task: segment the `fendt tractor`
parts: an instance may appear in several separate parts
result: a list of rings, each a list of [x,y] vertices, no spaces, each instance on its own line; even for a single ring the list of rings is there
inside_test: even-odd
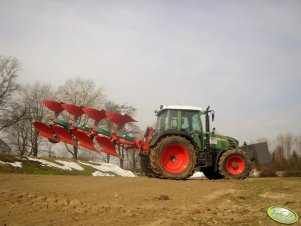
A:
[[[140,152],[142,170],[146,175],[170,179],[185,179],[192,175],[196,169],[201,170],[208,179],[219,179],[224,178],[243,179],[248,176],[254,163],[257,164],[267,164],[271,159],[266,142],[248,145],[245,142],[241,147],[237,140],[233,138],[216,134],[214,130],[210,132],[210,119],[214,121],[214,111],[208,107],[204,112],[200,107],[180,106],[160,106],[160,109],[155,112],[157,116],[157,122],[155,128],[148,127],[143,138],[135,138],[123,133],[125,124],[136,122],[130,115],[113,112],[108,112],[101,110],[53,101],[54,100],[44,100],[43,102],[46,107],[54,112],[54,117],[45,123],[39,122],[33,122],[34,126],[41,136],[48,138],[51,143],[62,142],[94,151],[99,152],[103,152],[121,158],[116,148],[125,150],[130,149],[135,149]],[[109,131],[99,127],[100,121],[106,119],[116,124],[116,131]],[[94,121],[90,127],[79,123],[81,118],[84,114]],[[67,111],[74,118],[69,121],[59,118],[61,112]],[[205,131],[201,120],[204,115],[205,121]]]

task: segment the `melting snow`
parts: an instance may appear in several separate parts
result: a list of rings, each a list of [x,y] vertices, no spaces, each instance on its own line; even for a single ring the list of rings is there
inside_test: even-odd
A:
[[[65,170],[70,170],[70,171],[73,169],[69,167],[64,165],[62,166],[58,164],[51,162],[48,161],[43,159],[39,159],[35,158],[27,157],[29,160],[34,161],[40,162],[42,165],[46,166],[59,168]]]
[[[93,174],[92,172],[92,176],[115,176],[111,173],[124,177],[135,177],[135,175],[130,171],[121,169],[119,166],[108,163],[90,163],[80,162],[80,164],[71,161],[55,160],[58,163],[51,162],[43,159],[27,157],[27,159],[38,162],[42,164],[42,166],[55,167],[60,169],[72,171],[73,170],[77,170],[82,171],[85,169],[79,164],[90,166],[97,170]],[[0,164],[9,164],[15,167],[23,168],[22,167],[22,162],[17,162],[17,161],[13,163],[0,161]]]
[[[43,159],[41,159],[26,157],[30,160],[39,162],[43,165],[53,167],[60,168],[60,169],[72,171],[72,169],[79,170],[79,171],[83,171],[85,169],[77,163],[75,162],[59,160],[54,160],[59,163],[59,164],[54,163]],[[62,165],[59,165],[60,163]]]
[[[88,163],[80,162],[81,164],[90,166],[94,168],[99,171],[104,172],[112,172],[120,176],[125,177],[135,177],[135,175],[130,171],[124,170],[117,166],[112,164],[106,163],[101,163],[101,165],[96,165]],[[91,175],[96,176],[98,175],[93,175],[93,174]],[[96,170],[95,174],[97,172]]]
[[[74,162],[59,160],[54,160],[57,162],[64,165],[65,166],[76,170],[83,171],[84,169],[83,167],[78,164],[79,163]]]
[[[206,176],[201,172],[196,172],[190,177],[193,178],[202,178]]]
[[[121,168],[115,165],[111,165],[110,169],[109,167],[110,170],[118,175],[122,176],[123,177],[135,177],[135,174],[134,176],[133,172],[126,170],[121,169]]]
[[[22,168],[22,162],[19,162],[17,161],[13,163],[8,162],[4,162],[0,160],[0,163],[3,164],[7,164],[11,165],[15,167]]]
[[[100,171],[95,171],[96,172],[92,173],[92,176],[115,176],[107,173],[104,173]]]

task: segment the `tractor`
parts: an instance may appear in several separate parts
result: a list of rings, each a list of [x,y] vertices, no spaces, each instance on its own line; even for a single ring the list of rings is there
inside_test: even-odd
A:
[[[40,136],[47,137],[52,143],[63,142],[98,152],[103,152],[121,158],[115,148],[131,149],[135,149],[140,152],[141,166],[143,171],[147,176],[171,179],[185,179],[191,176],[197,168],[209,179],[219,179],[223,178],[242,179],[246,178],[249,174],[254,163],[259,164],[265,164],[271,161],[271,159],[266,142],[248,145],[245,142],[241,147],[237,140],[233,138],[216,134],[214,129],[210,132],[210,118],[213,122],[215,116],[214,111],[208,107],[204,112],[200,107],[182,106],[160,106],[160,109],[155,112],[157,116],[157,122],[155,128],[148,127],[143,138],[135,138],[123,133],[123,128],[126,123],[131,123],[136,122],[132,117],[126,114],[125,115],[115,112],[108,112],[91,108],[58,102],[51,100],[43,100],[44,105],[54,112],[54,116],[48,123],[38,122],[32,122]],[[103,128],[98,128],[99,122],[106,118],[117,125],[116,131],[108,131]],[[82,125],[78,123],[78,119],[84,114],[94,120],[93,126]],[[71,122],[59,118],[61,111],[66,111],[75,117]],[[205,119],[205,130],[203,127],[202,120],[203,116]]]
[[[145,174],[162,178],[177,179],[184,179],[192,175],[196,168],[203,172],[208,179],[218,179],[225,178],[244,179],[249,175],[253,163],[262,164],[270,162],[270,156],[266,142],[250,145],[245,144],[241,147],[236,139],[226,136],[215,134],[215,129],[210,133],[210,113],[214,121],[214,111],[209,107],[203,112],[201,108],[186,106],[162,106],[156,111],[157,119],[157,123],[150,143],[148,152],[141,152],[141,165]],[[203,127],[201,117],[205,115],[205,131]]]

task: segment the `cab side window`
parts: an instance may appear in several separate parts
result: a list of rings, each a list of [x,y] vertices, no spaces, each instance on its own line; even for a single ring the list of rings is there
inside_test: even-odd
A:
[[[202,131],[200,118],[198,113],[195,113],[192,117],[192,127],[193,131],[200,132]]]

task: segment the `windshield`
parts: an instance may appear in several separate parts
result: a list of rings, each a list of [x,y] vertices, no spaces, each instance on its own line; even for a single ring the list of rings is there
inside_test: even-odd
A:
[[[170,110],[166,110],[162,112],[161,112],[157,120],[156,131],[159,132],[165,131],[167,130],[186,131],[189,133],[193,133],[198,132],[199,134],[202,130],[202,127],[199,112],[197,111],[188,111]]]

